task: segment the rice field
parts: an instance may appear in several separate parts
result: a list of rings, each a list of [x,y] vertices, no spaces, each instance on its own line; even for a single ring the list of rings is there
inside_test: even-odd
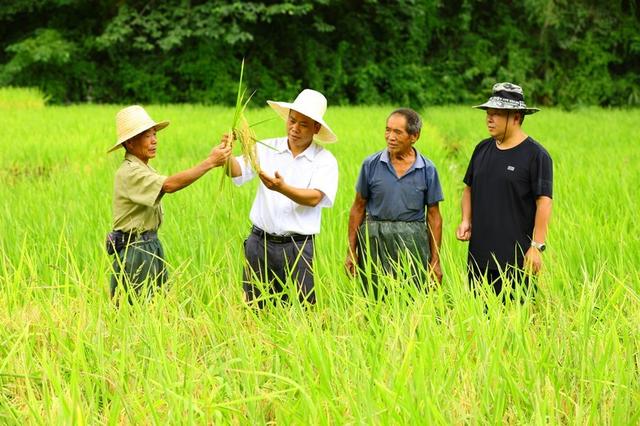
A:
[[[330,107],[325,118],[340,139],[328,147],[340,163],[340,183],[335,207],[323,211],[322,231],[316,242],[316,308],[304,311],[298,304],[256,312],[244,306],[241,284],[242,244],[250,229],[249,212],[258,181],[237,189],[228,181],[221,190],[222,169],[215,169],[192,186],[164,198],[165,219],[160,232],[170,266],[169,292],[150,303],[115,309],[108,296],[110,261],[103,247],[105,234],[110,230],[112,182],[123,153],[105,154],[115,140],[115,105],[45,106],[37,93],[5,89],[0,92],[0,360],[0,424],[639,424],[640,420],[640,172],[640,110],[579,109],[571,112],[550,108],[526,119],[523,129],[546,147],[554,159],[554,208],[536,303],[503,306],[496,297],[473,298],[466,285],[466,245],[455,240],[463,175],[474,145],[485,136],[484,114],[467,106],[437,107],[421,110],[426,125],[416,147],[436,164],[443,186],[443,285],[423,295],[398,282],[388,299],[378,304],[362,296],[357,283],[343,273],[348,215],[361,160],[384,146],[385,117],[396,106]],[[163,174],[175,173],[203,159],[232,121],[234,109],[193,105],[146,105],[154,120],[171,119],[171,126],[159,133],[158,157],[150,163]],[[255,128],[259,138],[284,135],[284,123],[276,117]],[[276,116],[269,108],[257,108],[246,111],[250,123]]]

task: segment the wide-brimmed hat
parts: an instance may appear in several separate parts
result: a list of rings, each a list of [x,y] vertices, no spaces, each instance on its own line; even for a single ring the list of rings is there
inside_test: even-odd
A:
[[[527,107],[524,101],[524,96],[522,88],[520,86],[507,82],[502,83],[498,83],[493,86],[492,95],[486,103],[472,107],[485,110],[490,108],[494,109],[515,110],[521,111],[525,114],[533,114],[541,110],[539,108]]]
[[[296,111],[314,120],[320,124],[321,128],[314,138],[322,142],[329,143],[336,142],[337,138],[335,134],[323,119],[325,113],[327,108],[327,101],[324,95],[317,91],[309,89],[304,89],[296,98],[293,103],[283,102],[279,102],[268,100],[267,102],[276,112],[276,113],[286,121],[288,118],[290,109]]]
[[[133,105],[120,110],[116,115],[116,126],[117,140],[116,144],[107,151],[109,153],[121,147],[124,142],[141,133],[149,129],[154,128],[158,131],[162,130],[169,125],[169,121],[155,122],[147,113],[142,106],[137,105]]]

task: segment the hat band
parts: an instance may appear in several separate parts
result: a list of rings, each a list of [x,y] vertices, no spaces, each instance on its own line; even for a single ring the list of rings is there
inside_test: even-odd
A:
[[[506,105],[511,107],[514,109],[527,109],[527,108],[526,104],[522,101],[515,100],[501,97],[497,96],[492,96],[487,103],[494,103],[501,106]]]
[[[521,93],[510,91],[498,90],[500,91],[494,91],[493,94],[494,97],[499,97],[504,99],[508,99],[516,101],[524,102],[524,97],[522,93]]]

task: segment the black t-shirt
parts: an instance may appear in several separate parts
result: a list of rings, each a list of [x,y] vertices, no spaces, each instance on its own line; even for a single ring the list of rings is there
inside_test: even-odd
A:
[[[541,145],[529,136],[522,143],[510,149],[500,150],[492,138],[484,140],[477,145],[472,156],[463,182],[471,188],[472,228],[469,250],[469,261],[476,263],[481,270],[502,268],[507,264],[522,267],[524,255],[530,246],[534,226],[537,197],[542,196],[552,197],[552,188],[553,174],[551,157]]]

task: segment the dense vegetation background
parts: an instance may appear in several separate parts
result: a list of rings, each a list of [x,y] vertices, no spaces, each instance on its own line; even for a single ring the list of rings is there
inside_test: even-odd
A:
[[[523,85],[531,103],[571,107],[577,105],[640,106],[640,9],[634,0],[591,1],[587,0],[459,1],[424,0],[420,1],[332,0],[268,1],[108,0],[3,0],[0,10],[0,86],[38,86],[55,103],[79,102],[142,103],[193,102],[211,104],[233,104],[240,60],[245,57],[248,86],[258,89],[255,100],[261,103],[266,98],[292,98],[303,86],[322,90],[333,104],[401,104],[416,107],[483,100],[494,81],[511,80]]]

